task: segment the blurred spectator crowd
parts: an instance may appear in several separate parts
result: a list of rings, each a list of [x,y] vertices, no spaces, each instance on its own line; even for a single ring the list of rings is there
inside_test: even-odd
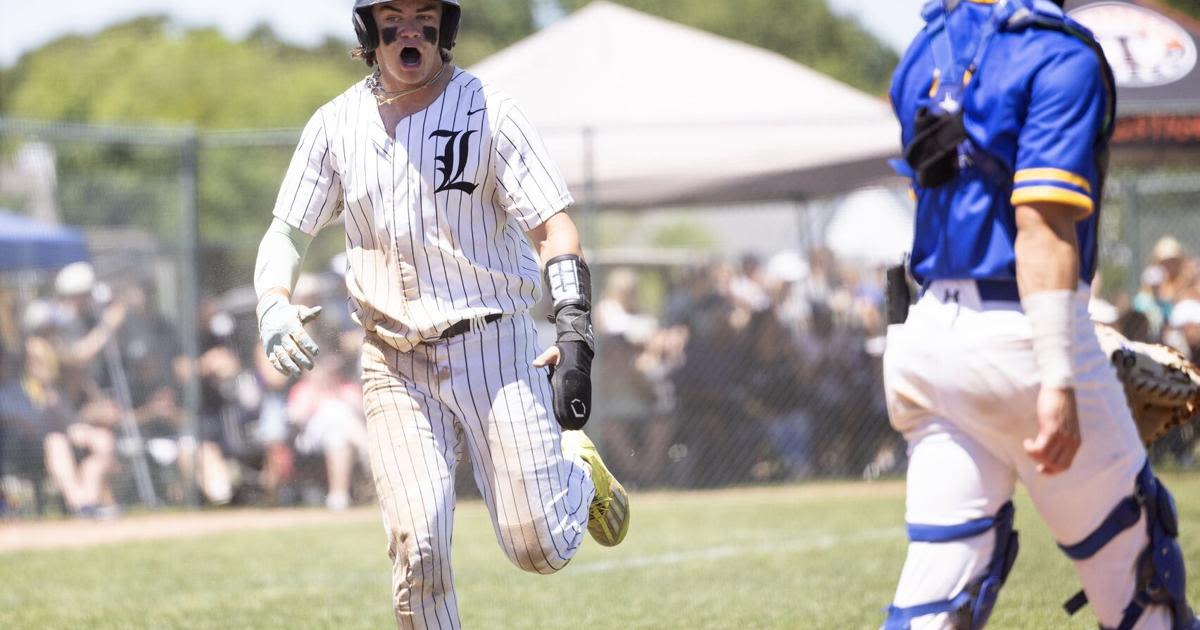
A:
[[[204,298],[193,338],[198,359],[192,361],[176,321],[161,311],[153,282],[118,279],[102,284],[87,263],[76,263],[37,286],[0,289],[0,503],[19,513],[56,513],[101,518],[146,505],[183,504],[323,505],[335,511],[372,498],[357,359],[363,333],[350,319],[337,274],[301,279],[297,300],[327,307],[311,329],[323,351],[314,371],[291,381],[266,365],[256,336],[251,304],[231,305],[230,299]],[[904,443],[888,426],[879,365],[885,338],[883,270],[841,266],[827,250],[815,249],[804,256],[789,251],[763,259],[751,255],[692,266],[596,265],[595,325],[598,354],[593,368],[596,410],[589,427],[618,477],[633,487],[705,487],[824,477],[874,477],[903,469]],[[1200,261],[1171,236],[1160,238],[1134,292],[1094,288],[1092,315],[1133,339],[1168,343],[1195,360],[1200,357]],[[1196,436],[1190,426],[1161,442],[1157,453],[1190,465]]]
[[[771,480],[822,477],[875,477],[903,469],[906,455],[902,439],[889,428],[883,399],[880,362],[885,343],[884,270],[841,266],[827,250],[815,249],[805,258],[787,252],[762,261],[752,256],[688,270],[669,280],[666,302],[658,318],[639,306],[642,271],[616,268],[607,272],[596,312],[598,401],[595,428],[618,475],[634,484],[703,487]],[[1120,329],[1130,339],[1167,344],[1200,361],[1200,258],[1190,254],[1175,237],[1167,235],[1156,241],[1135,293],[1104,285],[1102,276],[1093,283],[1092,318]],[[1155,445],[1152,457],[1185,466],[1194,465],[1197,437],[1195,427],[1188,423]]]
[[[1132,340],[1162,343],[1177,349],[1194,362],[1200,361],[1200,259],[1188,252],[1175,237],[1166,234],[1153,245],[1148,265],[1141,269],[1137,292],[1115,291],[1111,300],[1102,299],[1103,288],[1100,282],[1094,283],[1091,313],[1094,320],[1111,325]],[[1151,455],[1157,459],[1170,458],[1180,465],[1189,466],[1194,463],[1197,434],[1192,424],[1186,424],[1155,445]]]
[[[613,268],[606,271],[594,315],[597,341],[595,428],[608,462],[623,482],[636,486],[711,487],[732,484],[816,477],[878,476],[895,468],[904,457],[902,444],[888,427],[879,363],[885,334],[883,270],[861,272],[839,266],[827,250],[815,249],[805,259],[789,251],[764,260],[748,255],[735,262],[721,261],[668,274],[665,303],[656,317],[640,306],[639,273],[630,268]]]
[[[296,299],[327,307],[311,329],[323,351],[315,370],[294,381],[279,375],[262,360],[250,304],[212,297],[202,300],[194,340],[197,359],[191,360],[177,321],[162,312],[153,282],[116,278],[102,283],[88,264],[77,262],[36,286],[0,288],[0,486],[11,512],[103,517],[147,505],[180,504],[324,505],[335,511],[371,498],[357,360],[362,331],[350,320],[337,274],[302,278]],[[873,475],[892,469],[904,456],[887,425],[878,366],[883,334],[881,274],[841,271],[829,253],[818,249],[805,258],[789,252],[764,261],[752,256],[688,267],[598,266],[595,313],[598,353],[594,371],[598,412],[589,427],[623,479],[633,486],[703,487],[822,476]]]
[[[153,282],[118,279],[102,284],[89,264],[75,262],[39,286],[0,289],[0,509],[22,513],[62,513],[79,517],[106,518],[131,508],[169,504],[321,504],[338,511],[371,496],[365,468],[365,430],[355,361],[361,336],[335,317],[312,327],[324,351],[317,369],[292,383],[269,367],[256,343],[252,316],[241,322],[215,298],[204,299],[197,317],[196,360],[189,360],[181,330],[159,308]]]

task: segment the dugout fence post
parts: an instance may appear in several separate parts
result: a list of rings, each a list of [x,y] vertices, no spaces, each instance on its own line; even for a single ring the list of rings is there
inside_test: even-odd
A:
[[[584,187],[584,196],[582,224],[580,228],[583,233],[583,243],[595,247],[597,242],[596,211],[598,205],[595,198],[595,129],[591,126],[586,126],[581,130],[583,151]]]
[[[1139,202],[1138,177],[1136,173],[1124,177],[1121,182],[1124,191],[1126,204],[1126,211],[1130,237],[1126,239],[1130,250],[1130,260],[1127,287],[1131,295],[1136,295],[1140,289],[1141,279],[1141,266],[1144,264],[1142,242],[1143,237],[1139,214]]]
[[[195,437],[194,465],[190,468],[191,477],[184,482],[185,501],[187,505],[196,506],[200,503],[197,488],[199,482],[200,468],[199,409],[200,405],[198,324],[199,302],[198,276],[199,270],[199,143],[196,129],[189,127],[179,145],[180,157],[180,205],[182,213],[180,224],[180,322],[182,349],[191,366],[188,377],[183,385],[183,399],[185,414],[186,434]]]

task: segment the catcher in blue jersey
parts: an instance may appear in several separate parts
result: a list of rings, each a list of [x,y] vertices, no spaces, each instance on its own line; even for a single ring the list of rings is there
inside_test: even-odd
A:
[[[1116,375],[1098,341],[1087,311],[1089,288],[1097,266],[1097,227],[1115,104],[1112,74],[1094,37],[1049,0],[932,0],[922,10],[927,26],[914,40],[895,72],[890,98],[902,127],[904,158],[897,168],[911,177],[917,205],[910,271],[923,290],[904,320],[889,327],[884,367],[891,422],[908,440],[910,452],[906,520],[911,545],[883,628],[983,628],[1019,551],[1012,498],[1017,482],[1026,487],[1037,511],[1075,567],[1083,589],[1065,605],[1071,613],[1089,604],[1103,628],[1200,628],[1186,600],[1185,573],[1173,499],[1151,469]]]

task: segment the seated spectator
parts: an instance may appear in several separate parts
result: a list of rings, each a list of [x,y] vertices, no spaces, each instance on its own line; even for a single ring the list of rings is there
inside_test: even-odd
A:
[[[1150,265],[1143,270],[1140,276],[1140,286],[1138,291],[1132,299],[1131,305],[1134,312],[1138,312],[1145,318],[1147,326],[1147,339],[1160,340],[1167,314],[1170,310],[1171,302],[1162,296],[1163,286],[1166,274],[1162,267],[1155,265]]]
[[[745,412],[750,419],[760,423],[768,439],[770,450],[759,454],[762,459],[755,463],[754,476],[759,479],[776,478],[799,478],[807,475],[811,471],[810,434],[812,421],[805,404],[801,373],[801,362],[793,339],[784,325],[769,310],[756,315],[750,327],[751,363],[744,378],[745,396]]]
[[[149,283],[133,283],[118,291],[118,300],[128,311],[117,338],[120,354],[125,371],[133,413],[148,454],[156,466],[153,476],[168,498],[177,503],[184,499],[186,489],[181,475],[176,473],[180,452],[179,440],[184,424],[180,385],[187,361],[183,354],[181,340],[175,327],[154,305]]]
[[[1161,299],[1165,301],[1167,305],[1164,315],[1169,319],[1171,312],[1171,305],[1185,298],[1192,285],[1194,271],[1188,263],[1188,257],[1181,243],[1172,236],[1166,235],[1157,241],[1152,250],[1152,257],[1154,264],[1163,270],[1164,275],[1159,292]]]
[[[61,391],[59,364],[53,344],[45,338],[49,322],[44,318],[45,304],[35,302],[27,312],[26,323],[31,334],[26,340],[20,370],[17,377],[0,384],[0,420],[6,429],[5,447],[9,455],[25,458],[25,467],[37,465],[39,456],[46,473],[58,489],[68,510],[77,516],[94,517],[116,514],[108,479],[115,466],[113,427],[118,420],[119,409],[107,399],[100,398],[87,402],[76,412]],[[76,450],[83,453],[81,460],[76,458]]]
[[[741,391],[731,385],[740,382],[749,362],[749,351],[745,333],[745,323],[749,321],[748,311],[734,305],[719,292],[715,291],[692,303],[686,326],[687,330],[683,362],[672,376],[678,402],[676,413],[680,425],[687,428],[675,437],[681,442],[673,447],[678,452],[686,452],[687,476],[692,487],[710,487],[748,480],[752,461],[748,454],[736,451],[730,442],[731,438],[741,438],[746,427],[743,422]],[[731,453],[740,456],[731,460]]]
[[[110,385],[110,378],[101,362],[96,360],[104,348],[122,328],[127,312],[124,303],[117,301],[105,304],[95,298],[96,286],[94,271],[88,263],[80,262],[66,266],[56,275],[55,288],[58,298],[53,315],[58,333],[55,338],[57,354],[64,372],[78,373],[81,378],[69,379],[83,386],[94,382],[102,387]],[[68,392],[77,397],[79,392]]]
[[[362,401],[362,390],[358,380],[346,376],[348,360],[342,352],[327,352],[314,362],[314,368],[293,385],[288,398],[289,416],[297,431],[294,444],[298,453],[306,455],[322,454],[325,459],[327,483],[326,506],[332,510],[343,510],[349,507],[351,500],[350,490],[356,461],[366,461],[366,432]],[[318,341],[322,348],[336,348],[334,343]]]
[[[1146,314],[1139,311],[1130,309],[1121,313],[1114,325],[1121,334],[1130,340],[1142,342],[1154,342],[1158,339],[1151,334],[1152,327],[1149,319]]]
[[[291,447],[287,403],[288,394],[291,383],[289,378],[270,366],[260,341],[253,350],[255,375],[262,393],[259,409],[256,437],[264,449],[259,482],[269,504],[286,503],[283,493],[294,474],[294,453]]]
[[[757,255],[746,253],[739,260],[736,274],[732,276],[729,282],[729,294],[731,299],[740,306],[753,312],[763,311],[771,307],[772,299],[766,289],[763,266]]]
[[[1200,300],[1192,299],[1184,299],[1176,304],[1173,308],[1170,320],[1171,333],[1166,340],[1170,344],[1190,358],[1194,362],[1200,359]]]
[[[121,301],[108,301],[112,294],[106,294],[105,287],[97,284],[94,270],[88,262],[77,262],[63,268],[55,277],[54,287],[57,298],[49,317],[52,322],[51,334],[47,335],[60,373],[59,389],[68,407],[83,415],[90,409],[104,409],[102,416],[113,413],[108,431],[114,433],[123,411],[113,397],[116,384],[112,370],[119,357],[103,354],[124,325],[127,309]]]
[[[814,474],[837,475],[856,474],[874,457],[876,443],[864,438],[866,427],[880,427],[880,433],[888,431],[886,422],[875,417],[882,398],[875,368],[871,366],[863,331],[838,324],[833,310],[824,303],[813,303],[808,326],[802,332],[798,344],[801,368],[802,397],[810,417]]]
[[[232,337],[234,323],[231,317],[220,309],[214,300],[203,301],[200,311],[199,357],[196,365],[200,386],[199,412],[194,434],[181,441],[180,465],[185,477],[195,480],[205,501],[212,505],[226,505],[233,499],[233,472],[229,461],[230,451],[243,437],[241,433],[245,414],[238,397],[237,382],[242,372],[242,363],[234,348]]]
[[[634,454],[630,477],[632,481],[648,486],[663,483],[669,451],[677,431],[675,412],[677,397],[672,376],[683,362],[684,350],[687,343],[687,328],[681,325],[657,330],[645,343],[641,353],[635,358],[634,367],[639,377],[649,389],[651,395],[649,413],[645,421],[638,427],[640,431],[632,437],[637,448],[631,450]]]
[[[597,355],[593,366],[594,398],[605,402],[596,409],[593,421],[597,439],[609,464],[626,485],[645,486],[661,481],[665,460],[674,432],[670,414],[674,399],[663,401],[670,387],[669,376],[676,363],[667,363],[682,356],[682,328],[660,330],[654,317],[640,312],[637,297],[637,276],[630,268],[619,267],[607,273],[604,294],[595,307]],[[664,356],[669,340],[677,339],[672,360]]]
[[[595,325],[596,333],[601,336],[616,335],[645,339],[651,335],[658,326],[654,317],[640,312],[637,293],[637,276],[631,269],[620,267],[609,272],[606,279],[604,294],[595,306]]]
[[[644,350],[644,346],[624,335],[600,334],[596,338],[597,352],[593,369],[594,399],[604,401],[596,410],[589,430],[594,430],[609,466],[628,484],[638,485],[635,480],[640,481],[643,476],[634,472],[639,465],[655,457],[642,450],[644,440],[641,434],[654,415],[653,392],[651,383],[637,367],[637,359]]]

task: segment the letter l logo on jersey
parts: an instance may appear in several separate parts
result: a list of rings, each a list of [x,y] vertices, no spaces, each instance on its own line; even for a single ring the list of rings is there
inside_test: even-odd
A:
[[[435,189],[434,194],[450,190],[459,190],[470,196],[478,185],[462,180],[469,158],[469,141],[475,130],[463,131],[436,130],[430,135],[430,139],[437,138],[447,138],[444,153],[435,159],[440,165],[437,170],[443,177],[442,183]]]

